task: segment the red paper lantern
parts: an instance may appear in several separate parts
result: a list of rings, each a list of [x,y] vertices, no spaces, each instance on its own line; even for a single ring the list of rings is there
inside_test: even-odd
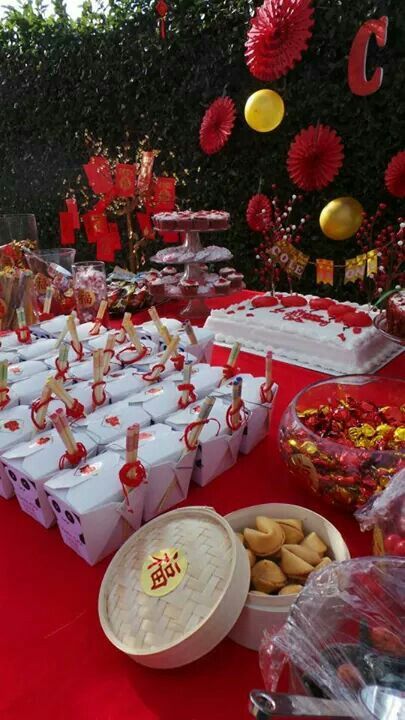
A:
[[[291,144],[288,154],[287,167],[291,180],[299,187],[304,190],[319,190],[327,186],[337,175],[342,165],[344,156],[342,140],[333,129],[327,126],[319,125],[309,127],[300,131],[296,136]]]
[[[405,151],[400,151],[394,156],[393,156],[386,169],[385,174],[385,184],[389,192],[394,196],[400,198],[405,198]]]
[[[207,110],[203,118],[200,129],[200,145],[203,151],[209,155],[217,153],[221,150],[228,140],[235,124],[236,112],[235,104],[231,98],[227,97],[223,97],[215,100]]]
[[[272,217],[272,207],[270,199],[265,194],[255,194],[249,201],[246,213],[246,220],[251,230],[262,233],[268,231],[270,228]]]
[[[308,41],[312,35],[313,15],[312,0],[265,0],[264,4],[258,8],[255,16],[251,21],[246,44],[245,56],[248,67],[253,76],[263,81],[273,81],[284,75],[300,61],[304,50],[308,47]]]

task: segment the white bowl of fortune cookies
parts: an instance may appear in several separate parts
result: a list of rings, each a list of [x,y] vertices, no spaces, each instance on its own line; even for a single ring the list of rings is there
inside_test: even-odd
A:
[[[226,519],[237,534],[246,549],[251,567],[251,581],[250,590],[243,611],[229,636],[234,642],[258,651],[264,630],[279,628],[286,620],[291,607],[311,573],[333,561],[344,561],[350,559],[349,551],[342,536],[335,526],[322,516],[304,507],[281,503],[270,503],[240,509],[227,515]]]

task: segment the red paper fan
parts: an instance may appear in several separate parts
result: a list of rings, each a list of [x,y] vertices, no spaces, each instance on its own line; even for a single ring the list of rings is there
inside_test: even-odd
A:
[[[271,224],[272,214],[272,206],[268,197],[263,194],[255,194],[249,201],[246,213],[246,220],[251,230],[258,232],[265,232],[269,230]]]
[[[301,59],[303,51],[308,47],[308,41],[312,35],[313,15],[312,0],[265,0],[264,4],[258,8],[255,16],[251,21],[245,48],[245,56],[248,67],[252,75],[260,80],[271,81],[275,80],[286,74]]]
[[[344,156],[342,140],[333,129],[327,126],[320,125],[315,127],[311,126],[300,131],[296,136],[290,146],[287,161],[287,168],[291,179],[297,186],[305,190],[319,190],[327,186],[337,175],[342,165]]]
[[[393,157],[389,163],[385,172],[385,183],[388,190],[394,197],[405,198],[405,151],[400,151]]]
[[[232,99],[228,97],[221,97],[214,101],[207,110],[203,118],[200,129],[200,144],[203,151],[209,155],[219,152],[227,142],[235,124],[236,112],[236,108]]]

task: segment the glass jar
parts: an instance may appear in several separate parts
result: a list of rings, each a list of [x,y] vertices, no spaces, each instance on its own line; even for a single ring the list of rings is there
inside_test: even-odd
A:
[[[105,264],[100,261],[85,261],[74,263],[72,266],[75,303],[77,312],[80,322],[88,322],[95,321],[101,301],[107,299],[107,290]]]
[[[38,242],[38,236],[35,214],[6,214],[0,216],[0,245],[4,245],[15,241],[19,242],[24,241],[28,241],[36,246]]]

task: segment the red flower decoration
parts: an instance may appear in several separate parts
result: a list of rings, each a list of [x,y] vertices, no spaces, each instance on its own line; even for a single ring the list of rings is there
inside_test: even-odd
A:
[[[264,4],[258,8],[255,17],[252,19],[245,47],[245,56],[248,67],[252,75],[260,80],[273,81],[286,74],[295,64],[301,60],[302,52],[308,47],[308,41],[312,34],[313,16],[312,0],[265,0]]]
[[[385,184],[388,190],[394,197],[405,198],[405,151],[400,151],[392,158],[387,167],[385,174]]]
[[[227,142],[235,124],[236,112],[236,108],[232,99],[228,97],[225,97],[216,99],[207,110],[202,121],[200,129],[200,144],[203,151],[209,155],[219,152]]]
[[[300,131],[296,136],[291,144],[288,154],[287,167],[290,177],[297,186],[305,190],[319,190],[327,186],[337,175],[342,165],[344,156],[342,140],[335,131],[327,126],[320,125],[316,127],[312,126]]]
[[[263,194],[255,194],[249,201],[246,213],[246,220],[251,230],[262,233],[268,231],[270,227],[272,218],[272,207],[271,202],[267,196]]]

